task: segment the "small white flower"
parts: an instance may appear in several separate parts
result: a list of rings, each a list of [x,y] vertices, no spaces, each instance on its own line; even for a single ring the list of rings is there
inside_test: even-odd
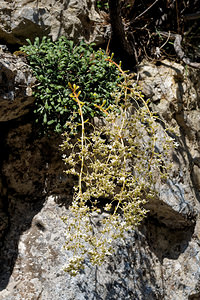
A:
[[[181,145],[177,142],[174,142],[174,147],[177,148]]]

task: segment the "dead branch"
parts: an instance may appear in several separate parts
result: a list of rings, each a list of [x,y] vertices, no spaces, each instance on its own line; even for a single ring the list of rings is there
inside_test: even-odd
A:
[[[134,21],[135,21],[141,17],[142,16],[154,6],[159,0],[155,0],[149,7],[134,19]]]
[[[182,36],[178,34],[175,35],[174,48],[176,53],[179,58],[186,64],[194,68],[200,69],[200,63],[194,62],[191,61],[190,58],[188,58],[182,49],[181,43],[182,39]]]
[[[184,20],[195,20],[200,18],[200,11],[192,14],[188,14],[184,16]]]

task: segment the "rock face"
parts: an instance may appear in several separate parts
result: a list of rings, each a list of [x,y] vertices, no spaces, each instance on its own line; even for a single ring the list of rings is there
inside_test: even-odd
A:
[[[95,9],[95,0],[44,0],[19,0],[15,1],[5,0],[0,2],[0,39],[1,43],[11,44],[24,44],[26,39],[28,38],[32,40],[37,36],[41,37],[44,36],[51,36],[55,40],[62,35],[73,38],[73,40],[84,39],[88,41],[94,41],[98,43],[103,41],[100,27],[99,26],[100,19],[99,15]]]
[[[29,111],[28,107],[34,102],[34,98],[32,95],[32,87],[35,83],[35,79],[33,78],[31,70],[23,60],[15,56],[1,52],[0,55],[0,122],[3,122],[15,119],[25,114]]]
[[[180,216],[184,218],[189,215],[194,215],[195,199],[199,200],[199,181],[198,171],[199,173],[200,145],[199,133],[200,127],[199,85],[197,79],[199,75],[199,71],[191,70],[186,74],[183,66],[176,63],[171,63],[166,60],[157,65],[152,63],[144,62],[139,66],[138,70],[140,78],[139,83],[146,97],[152,100],[151,106],[167,124],[162,126],[170,126],[177,130],[178,136],[174,136],[176,145],[176,151],[172,153],[172,160],[173,164],[170,178],[165,185],[158,186],[160,197],[164,202],[163,205],[167,205],[168,209],[171,208],[178,213],[173,225],[177,222]],[[161,207],[166,219],[169,214],[164,212]],[[160,131],[158,140],[163,137]]]
[[[152,109],[156,111],[163,120],[157,136],[162,139],[162,126],[172,125],[180,135],[174,136],[177,149],[171,152],[171,158],[167,163],[173,163],[168,180],[165,184],[157,182],[158,197],[148,204],[150,211],[149,215],[137,231],[128,234],[125,243],[114,244],[116,251],[114,256],[109,258],[100,268],[93,267],[88,263],[84,272],[73,278],[66,274],[63,270],[67,256],[63,248],[67,227],[60,218],[68,214],[68,206],[71,200],[72,179],[63,174],[63,166],[58,146],[62,142],[58,136],[36,138],[33,131],[30,105],[33,97],[26,94],[26,90],[34,81],[25,64],[20,58],[9,57],[10,66],[3,60],[2,65],[5,74],[10,74],[10,85],[6,91],[2,81],[2,91],[0,97],[2,105],[0,143],[1,141],[0,213],[1,245],[0,252],[0,298],[4,300],[33,300],[38,299],[47,300],[98,299],[161,300],[193,300],[200,299],[200,220],[199,216],[200,186],[200,129],[199,84],[200,72],[189,69],[187,75],[182,65],[165,60],[158,65],[146,62],[139,65],[140,84],[146,96],[152,98]],[[13,91],[13,98],[9,99],[9,91]],[[18,75],[22,67],[24,76]],[[161,151],[158,140],[157,148]],[[33,2],[28,1],[30,8]]]

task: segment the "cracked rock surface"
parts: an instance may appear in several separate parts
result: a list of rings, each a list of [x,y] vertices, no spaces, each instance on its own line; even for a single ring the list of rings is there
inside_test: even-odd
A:
[[[2,0],[0,3],[0,40],[1,40],[8,44],[24,44],[27,38],[31,39],[33,41],[35,37],[51,36],[54,41],[63,35],[74,40],[85,39],[89,42],[95,42],[98,44],[103,42],[101,29],[99,25],[100,21],[100,17],[95,8],[95,0],[22,0],[17,0],[13,1],[7,0]]]
[[[0,122],[4,122],[12,120],[21,117],[29,111],[29,106],[34,103],[34,98],[32,95],[32,87],[35,83],[35,79],[33,78],[32,73],[28,65],[21,59],[13,55],[2,52],[0,52]]]

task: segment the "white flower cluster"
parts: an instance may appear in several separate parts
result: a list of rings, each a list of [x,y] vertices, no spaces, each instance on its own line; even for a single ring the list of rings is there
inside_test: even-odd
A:
[[[116,93],[116,105],[109,110],[104,111],[103,105],[97,108],[105,112],[105,119],[101,126],[97,126],[84,121],[82,106],[78,98],[77,87],[73,85],[73,99],[78,103],[81,120],[81,124],[70,124],[70,130],[65,132],[62,148],[69,154],[63,156],[67,168],[66,173],[77,177],[73,202],[70,208],[71,217],[63,219],[67,223],[66,250],[74,254],[64,269],[72,275],[76,275],[79,269],[84,267],[84,260],[88,259],[94,264],[99,264],[103,262],[106,256],[112,254],[114,250],[112,243],[114,239],[123,238],[125,231],[135,228],[143,219],[147,212],[143,205],[155,196],[154,185],[154,173],[163,175],[160,166],[162,162],[162,156],[155,151],[157,126],[156,119],[149,109],[148,105],[141,94],[129,79],[129,75],[124,74],[124,83]],[[174,142],[168,139],[166,133],[166,138],[161,141],[165,145]],[[167,168],[162,168],[165,173]]]

